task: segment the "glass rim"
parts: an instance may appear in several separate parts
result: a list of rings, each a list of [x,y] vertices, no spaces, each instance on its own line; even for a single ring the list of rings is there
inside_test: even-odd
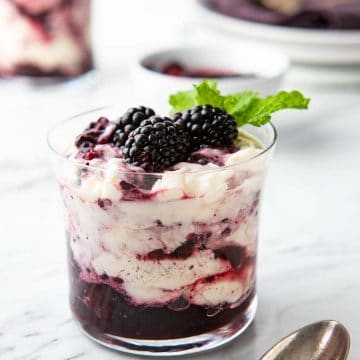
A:
[[[127,174],[131,174],[155,176],[163,176],[166,171],[181,174],[196,174],[200,173],[203,174],[232,169],[261,157],[274,148],[277,142],[278,134],[276,128],[271,121],[260,127],[253,127],[256,128],[264,128],[266,127],[270,129],[272,138],[269,145],[265,147],[257,154],[247,159],[240,161],[235,164],[222,166],[212,169],[201,169],[193,171],[188,171],[176,172],[176,170],[165,170],[162,172],[135,172],[137,171],[119,169],[119,172]],[[66,118],[55,123],[47,132],[47,144],[53,154],[62,159],[82,168],[90,169],[98,171],[100,170],[104,170],[104,168],[99,166],[87,165],[81,162],[76,159],[67,157],[64,153],[59,152],[52,143],[51,138],[56,130],[63,125],[83,116],[107,109],[115,108],[115,105],[106,105],[81,112]]]

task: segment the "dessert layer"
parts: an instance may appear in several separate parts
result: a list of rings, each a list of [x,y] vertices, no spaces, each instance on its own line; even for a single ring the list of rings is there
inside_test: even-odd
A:
[[[74,154],[72,160],[66,160],[62,169],[61,190],[66,207],[71,250],[76,263],[80,269],[80,279],[85,282],[106,284],[125,296],[134,305],[158,306],[171,303],[181,297],[192,305],[211,306],[227,303],[235,303],[253,288],[258,225],[258,206],[265,166],[261,157],[255,157],[263,151],[255,145],[236,149],[202,149],[192,154],[187,162],[177,164],[174,168],[157,175],[148,174],[139,169],[126,167],[117,148],[108,144],[95,146],[96,156],[89,160]]]
[[[72,310],[86,331],[101,339],[104,333],[129,338],[154,339],[172,339],[199,335],[217,329],[241,318],[250,305],[254,297],[254,288],[250,289],[235,305],[223,304],[215,306],[203,306],[190,304],[185,298],[179,298],[165,306],[152,307],[140,305],[135,305],[124,295],[105,283],[90,283],[81,279],[80,270],[72,258],[70,254],[71,302]]]
[[[0,76],[24,75],[33,76],[57,76],[72,77],[92,69],[92,61],[89,30],[90,22],[90,0],[69,0],[65,1],[53,0],[43,0],[39,1],[27,0],[18,0],[14,1],[0,0]]]

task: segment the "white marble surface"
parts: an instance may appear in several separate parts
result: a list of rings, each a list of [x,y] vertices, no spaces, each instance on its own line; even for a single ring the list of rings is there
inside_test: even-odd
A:
[[[269,346],[292,330],[319,319],[335,319],[344,323],[352,334],[351,360],[360,359],[360,317],[359,313],[360,293],[360,232],[358,225],[360,214],[360,90],[307,90],[313,99],[310,112],[281,114],[274,119],[279,131],[279,142],[268,180],[264,203],[258,272],[259,308],[255,322],[245,334],[228,346],[214,352],[190,357],[194,359],[256,360]],[[140,49],[142,43],[154,40],[149,34],[135,33],[133,43],[124,35],[117,40],[97,41],[98,51],[107,53],[99,61],[104,70],[100,75],[101,81],[92,89],[51,89],[34,92],[0,87],[0,237],[0,360],[131,359],[125,355],[121,355],[98,346],[81,335],[72,320],[67,301],[68,291],[66,271],[65,244],[60,202],[49,161],[45,137],[48,128],[60,118],[77,111],[114,101],[135,106],[140,99],[151,98],[140,92],[141,85],[132,83],[124,66],[132,53]],[[173,19],[180,27],[171,30],[163,40],[182,41],[180,21],[168,11],[168,18],[162,21],[167,28]],[[131,53],[117,58],[120,62],[110,62],[109,52],[121,45]],[[163,11],[171,10],[164,0],[153,0],[153,7]],[[130,10],[140,11],[146,0],[135,0]],[[156,37],[162,30],[154,25]],[[157,22],[147,18],[149,26]],[[104,18],[111,17],[108,8]]]

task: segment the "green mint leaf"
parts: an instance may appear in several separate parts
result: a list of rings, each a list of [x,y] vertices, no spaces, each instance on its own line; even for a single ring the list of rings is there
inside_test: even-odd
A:
[[[182,91],[169,96],[169,102],[172,107],[172,112],[184,111],[198,105],[210,105],[225,111],[234,117],[237,122],[238,126],[249,124],[256,126],[262,126],[271,120],[271,115],[275,112],[285,109],[307,109],[309,104],[310,100],[306,98],[298,91],[287,92],[282,91],[275,95],[264,98],[260,98],[258,92],[246,91],[225,96],[221,95],[216,82],[212,80],[203,80],[199,85],[194,85],[194,89],[189,91]]]
[[[275,112],[286,109],[307,109],[309,104],[310,100],[304,97],[300,92],[296,91],[288,92],[282,91],[277,94],[273,96],[269,96],[265,98],[257,98],[252,100],[250,106],[242,113],[235,117],[239,125],[246,124],[250,124],[256,126],[261,126],[265,124],[271,120],[271,115]]]
[[[189,91],[181,91],[175,94],[170,95],[169,102],[172,107],[171,113],[182,111],[185,110],[194,107],[192,106],[209,104],[216,107],[222,108],[223,98],[217,88],[216,82],[211,80],[203,80],[199,85],[194,85],[194,89]]]
[[[235,117],[238,116],[248,109],[252,102],[252,101],[258,97],[258,93],[256,92],[248,91],[244,91],[246,92],[238,93],[226,96],[223,103],[223,108],[227,113],[231,114]]]
[[[197,105],[196,94],[195,90],[191,90],[189,91],[182,91],[172,95],[170,95],[169,100],[169,102],[172,107],[172,113],[179,112],[193,107]]]
[[[209,104],[215,107],[219,108],[223,108],[224,97],[221,94],[217,87],[217,83],[215,81],[209,80],[205,80],[198,85],[194,85],[195,90],[196,94],[197,105],[204,105]]]

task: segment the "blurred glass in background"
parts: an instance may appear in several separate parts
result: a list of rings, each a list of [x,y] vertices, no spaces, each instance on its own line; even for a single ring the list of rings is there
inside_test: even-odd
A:
[[[72,78],[87,72],[93,68],[93,62],[90,37],[90,0],[0,0],[0,77],[28,76],[35,77],[45,77]]]

